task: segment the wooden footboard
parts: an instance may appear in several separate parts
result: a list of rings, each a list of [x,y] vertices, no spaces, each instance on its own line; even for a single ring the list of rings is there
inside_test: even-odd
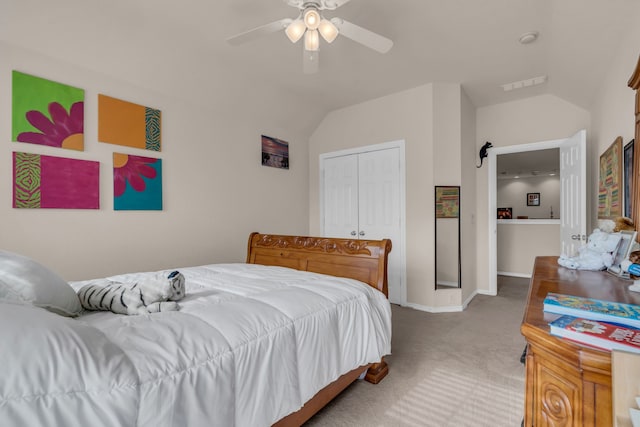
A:
[[[247,263],[287,267],[300,270],[351,278],[364,282],[384,293],[388,298],[387,269],[388,255],[392,247],[390,239],[376,240],[364,240],[301,236],[290,236],[252,233],[249,238],[247,254]],[[380,362],[360,367],[344,374],[338,379],[321,390],[299,410],[278,421],[274,426],[281,427],[299,426],[303,424],[354,381],[366,370],[365,380],[374,384],[378,383],[388,374],[388,367],[382,358]]]

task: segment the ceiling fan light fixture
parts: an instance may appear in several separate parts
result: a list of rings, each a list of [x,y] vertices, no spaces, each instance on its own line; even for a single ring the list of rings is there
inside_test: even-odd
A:
[[[305,34],[305,41],[304,39],[305,46],[305,50],[310,51],[317,51],[319,48],[319,34],[317,30],[308,30]]]
[[[287,26],[285,32],[287,36],[292,43],[295,43],[301,39],[304,34],[306,30],[306,26],[303,20],[297,19]]]
[[[338,29],[333,23],[326,19],[322,19],[318,27],[318,30],[326,42],[331,43],[335,40],[339,33]]]
[[[304,22],[308,30],[316,30],[320,24],[322,18],[319,13],[315,8],[311,7],[304,11]]]

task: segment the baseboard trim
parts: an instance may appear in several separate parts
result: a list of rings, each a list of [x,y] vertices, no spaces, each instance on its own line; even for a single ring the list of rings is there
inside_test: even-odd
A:
[[[476,290],[475,289],[465,301],[464,301],[463,306],[465,309],[468,305],[477,294],[478,296],[478,291]]]
[[[501,275],[505,276],[523,278],[531,278],[531,274],[525,274],[521,273],[509,272],[498,271],[497,274],[497,275]]]
[[[426,306],[418,304],[412,303],[407,303],[407,307],[417,310],[432,313],[458,312],[463,311],[464,307],[462,306],[444,306],[440,307]]]
[[[450,281],[437,281],[437,286],[444,286],[452,288],[458,288],[459,286],[460,285],[456,282]]]
[[[462,312],[468,305],[472,300],[478,293],[477,289],[464,301],[462,305],[446,306],[440,306],[436,307],[432,306],[428,306],[412,303],[408,303],[404,306],[417,310],[432,313]]]

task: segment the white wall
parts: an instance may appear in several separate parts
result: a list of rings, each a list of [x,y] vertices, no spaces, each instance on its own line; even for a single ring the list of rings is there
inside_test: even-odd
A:
[[[433,219],[434,215],[433,192],[434,179],[431,169],[433,156],[432,103],[433,85],[426,85],[417,88],[331,112],[322,121],[309,140],[309,196],[310,234],[320,233],[319,214],[319,154],[397,140],[405,140],[406,168],[406,214],[407,300],[427,305],[432,301],[434,286],[434,261]]]
[[[587,129],[587,144],[590,145],[590,116],[589,112],[572,104],[552,95],[542,95],[518,101],[499,104],[478,109],[476,114],[477,122],[476,155],[485,141],[491,141],[494,147],[500,147],[551,140],[569,137],[581,129]],[[488,273],[489,262],[488,245],[488,184],[487,167],[477,169],[476,191],[477,203],[476,209],[478,225],[477,242],[477,278],[479,291],[489,292]],[[522,248],[511,248],[515,252],[529,260],[530,256],[526,252],[526,242]],[[588,194],[591,194],[591,189],[587,188]]]
[[[0,160],[3,164],[0,168],[0,248],[31,256],[51,267],[68,280],[91,278],[123,272],[158,269],[215,262],[244,261],[248,236],[251,231],[294,234],[308,234],[308,158],[307,135],[288,122],[293,108],[307,108],[301,100],[269,92],[269,88],[253,88],[247,81],[245,93],[256,97],[250,98],[233,91],[198,102],[183,97],[183,89],[196,92],[200,89],[186,78],[180,81],[180,91],[170,85],[156,90],[148,88],[147,81],[140,79],[127,80],[93,71],[78,64],[91,64],[93,51],[76,51],[76,62],[72,63],[49,56],[33,52],[0,41],[0,83],[3,95],[0,105]],[[11,142],[11,73],[14,69],[85,89],[85,152]],[[12,209],[12,152],[16,150],[65,157],[100,161],[100,210]],[[162,153],[131,149],[97,142],[97,96],[98,92],[162,110]],[[164,211],[113,211],[112,151],[163,158]],[[261,166],[260,137],[262,133],[286,140],[290,145],[290,171]],[[183,73],[182,64],[174,64],[176,74]],[[42,38],[52,37],[44,32]]]
[[[530,277],[534,263],[535,257],[541,255],[560,256],[560,244],[559,240],[560,230],[560,224],[532,224],[502,223],[497,225],[497,273],[526,277]]]
[[[477,264],[476,242],[477,238],[477,216],[476,209],[477,197],[475,189],[476,173],[476,151],[475,147],[476,135],[476,109],[463,90],[461,92],[461,117],[462,133],[461,171],[463,191],[461,195],[461,253],[461,277],[463,285],[461,299],[464,304],[475,294],[477,285],[477,276],[476,272]]]
[[[470,103],[457,84],[434,83],[335,111],[328,114],[310,138],[309,152],[310,232],[319,233],[319,181],[318,160],[319,154],[402,139],[406,144],[406,228],[407,302],[417,307],[430,308],[462,304],[461,291],[436,293],[434,279],[434,185],[461,185],[463,181],[462,164],[469,166],[473,161],[469,150],[462,154],[463,135],[467,144],[472,144],[471,136],[475,121]],[[461,216],[465,229],[471,229],[473,206],[466,204],[464,192],[469,195],[469,200],[473,202],[472,189],[461,189]],[[463,273],[463,289],[467,276],[471,287],[475,286],[473,274]],[[473,265],[473,256],[468,256],[468,265]],[[466,250],[463,242],[463,264]],[[474,239],[475,235],[462,238]]]
[[[553,210],[553,218],[559,218],[560,204],[560,184],[559,176],[548,176],[544,177],[540,176],[514,179],[497,179],[497,191],[496,198],[498,207],[512,207],[512,217],[514,220],[518,216],[527,216],[531,219],[536,219],[551,218],[551,211]],[[540,193],[540,206],[527,206],[527,193]]]
[[[593,149],[590,161],[591,167],[594,172],[591,177],[591,185],[597,192],[598,186],[599,157],[619,135],[623,138],[624,145],[634,138],[635,96],[635,91],[628,87],[627,83],[636,66],[640,52],[640,26],[635,25],[630,27],[628,36],[620,41],[616,57],[611,63],[607,74],[594,100],[592,109],[593,117],[592,131]],[[591,207],[592,219],[592,228],[596,226],[595,220],[597,216],[597,203],[594,202]],[[637,140],[635,148],[639,147]]]

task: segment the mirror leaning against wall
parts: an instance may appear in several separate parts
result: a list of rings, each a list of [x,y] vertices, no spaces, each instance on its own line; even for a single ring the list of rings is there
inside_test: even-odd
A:
[[[459,288],[461,285],[460,210],[460,186],[435,186],[435,214],[434,218],[435,224],[435,289]]]

